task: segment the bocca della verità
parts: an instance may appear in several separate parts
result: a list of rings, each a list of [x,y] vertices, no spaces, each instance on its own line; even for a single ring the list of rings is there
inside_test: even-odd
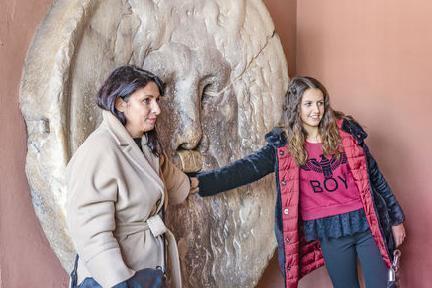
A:
[[[157,73],[167,83],[167,91],[161,102],[162,110],[157,129],[165,150],[174,162],[185,170],[208,169],[224,165],[249,153],[264,143],[264,134],[280,121],[288,78],[287,65],[280,41],[264,3],[260,0],[128,0],[59,0],[54,3],[37,32],[27,55],[20,92],[21,109],[27,125],[28,143],[26,170],[31,190],[34,209],[51,246],[67,271],[71,269],[75,252],[65,224],[64,208],[65,200],[64,169],[72,154],[101,121],[101,114],[95,103],[95,95],[102,82],[116,66],[133,64]],[[275,195],[271,175],[253,184],[213,197],[203,198],[193,195],[183,204],[168,210],[166,218],[178,241],[184,287],[234,287],[254,287],[273,254],[276,244],[273,233]]]

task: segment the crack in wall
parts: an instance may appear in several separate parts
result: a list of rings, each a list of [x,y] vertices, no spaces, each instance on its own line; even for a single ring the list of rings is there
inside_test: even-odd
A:
[[[219,91],[214,93],[210,92],[206,93],[207,95],[212,96],[219,96],[225,92],[228,89],[233,86],[236,82],[240,80],[243,76],[249,69],[256,60],[260,57],[263,52],[268,46],[271,41],[275,36],[276,35],[276,31],[274,30],[271,36],[267,36],[265,44],[262,47],[250,60],[245,67],[241,73],[233,79],[231,80],[229,84]]]

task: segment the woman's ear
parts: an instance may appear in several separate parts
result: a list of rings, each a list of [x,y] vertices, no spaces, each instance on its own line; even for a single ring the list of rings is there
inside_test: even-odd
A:
[[[126,111],[126,107],[127,103],[122,98],[118,97],[115,101],[115,106],[116,110],[121,111],[119,112],[124,112]]]

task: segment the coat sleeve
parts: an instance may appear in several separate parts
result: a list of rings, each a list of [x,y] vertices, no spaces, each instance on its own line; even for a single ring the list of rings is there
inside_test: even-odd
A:
[[[375,188],[376,192],[380,194],[383,198],[386,203],[390,218],[393,226],[400,224],[404,221],[405,217],[402,209],[392,191],[391,188],[381,172],[376,161],[370,152],[367,146],[364,144],[367,156],[369,175],[372,186]]]
[[[187,175],[174,165],[166,156],[167,155],[162,154],[160,160],[160,165],[161,171],[168,195],[168,203],[174,205],[178,204],[182,202],[186,199],[189,194],[190,190],[190,183]]]
[[[68,193],[68,197],[66,206],[67,220],[69,231],[78,253],[93,278],[104,287],[112,287],[132,277],[135,273],[124,262],[118,242],[113,233],[116,227],[115,222],[115,205],[118,189],[117,180],[109,175],[115,175],[117,167],[115,159],[109,155],[109,151],[90,149],[83,148],[79,149],[68,165],[66,177]]]
[[[198,174],[197,177],[199,181],[199,194],[202,196],[209,196],[250,183],[256,181],[270,173],[274,172],[275,162],[275,149],[272,144],[268,143],[259,150],[251,154],[224,167],[217,169],[203,172]]]

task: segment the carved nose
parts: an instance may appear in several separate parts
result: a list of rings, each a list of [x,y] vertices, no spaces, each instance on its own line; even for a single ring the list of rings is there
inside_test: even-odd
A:
[[[176,149],[181,148],[191,150],[197,147],[202,137],[202,131],[201,124],[199,118],[199,113],[197,117],[192,118],[186,115],[181,116],[183,119],[180,120],[180,124],[175,137],[175,143]]]
[[[177,82],[177,91],[176,100],[179,120],[173,138],[173,142],[175,150],[182,149],[186,149],[191,150],[197,147],[201,140],[203,135],[200,118],[200,100],[197,91],[193,86],[189,85],[189,89],[179,89],[181,88],[185,88],[185,82],[180,85]]]
[[[202,160],[201,153],[195,149],[199,144],[201,140],[202,136],[202,132],[199,114],[199,110],[195,110],[194,114],[182,114],[180,117],[181,119],[177,129],[174,135],[174,150],[178,153],[172,158],[173,162],[177,164],[184,172],[199,172],[202,168]]]

